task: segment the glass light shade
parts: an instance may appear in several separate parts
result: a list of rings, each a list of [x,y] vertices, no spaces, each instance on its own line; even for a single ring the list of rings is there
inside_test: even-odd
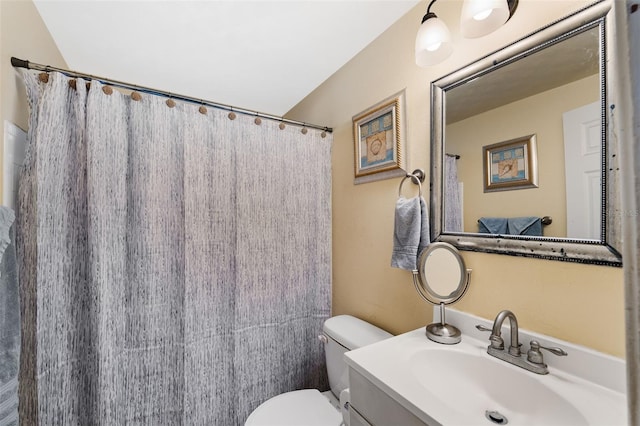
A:
[[[509,8],[507,0],[465,0],[462,8],[460,26],[462,35],[466,38],[477,38],[488,34],[494,31],[504,24],[509,19],[510,15]]]
[[[422,23],[417,33],[415,45],[415,56],[416,64],[421,67],[431,66],[443,61],[450,56],[453,51],[453,47],[449,30],[444,22],[436,17],[432,17]]]

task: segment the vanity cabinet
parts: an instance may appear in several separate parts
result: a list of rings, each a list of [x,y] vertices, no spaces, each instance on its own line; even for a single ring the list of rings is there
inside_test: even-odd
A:
[[[397,425],[410,426],[441,425],[436,421],[425,423],[384,392],[377,386],[358,372],[349,367],[349,377],[351,401],[349,410],[351,426],[378,426]]]
[[[361,415],[355,410],[351,409],[349,413],[350,417],[350,426],[371,426],[371,424]]]

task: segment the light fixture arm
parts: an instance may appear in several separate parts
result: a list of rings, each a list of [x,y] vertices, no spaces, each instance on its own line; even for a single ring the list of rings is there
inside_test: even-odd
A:
[[[509,19],[513,16],[518,6],[518,0],[507,0],[507,2],[509,9]]]
[[[437,0],[433,0],[429,3],[426,14],[423,16],[422,23],[431,18],[437,18],[437,14],[436,16],[435,13],[431,12],[430,10],[432,6]]]

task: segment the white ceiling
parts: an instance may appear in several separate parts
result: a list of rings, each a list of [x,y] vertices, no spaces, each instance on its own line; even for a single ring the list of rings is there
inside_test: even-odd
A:
[[[490,72],[447,91],[446,99],[447,103],[446,119],[449,124],[516,101],[584,78],[598,73],[600,62],[600,29],[596,27],[568,38],[558,43],[549,45],[534,53],[530,53],[516,61],[504,66],[500,65],[494,68]]]
[[[36,6],[68,66],[72,70],[211,101],[276,115],[283,115],[421,0],[220,0],[198,1],[184,0],[164,1],[34,0]],[[37,63],[37,58],[24,58]]]

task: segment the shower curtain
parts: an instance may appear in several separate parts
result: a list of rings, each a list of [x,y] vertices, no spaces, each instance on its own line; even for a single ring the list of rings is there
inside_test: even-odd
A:
[[[445,232],[463,232],[462,221],[462,211],[457,169],[457,160],[455,156],[445,155],[445,174],[444,178],[445,192],[446,196],[444,202],[444,228]]]
[[[317,339],[324,321],[330,314],[331,271],[330,162],[331,136],[293,126],[280,129],[277,122],[265,120],[258,126],[252,117],[239,115],[232,121],[225,112],[211,109],[203,115],[196,105],[178,103],[171,109],[161,97],[145,94],[140,101],[93,81],[89,88],[79,79],[72,89],[66,76],[51,72],[48,83],[41,83],[33,73],[24,73],[31,110],[27,160],[21,174],[18,218],[23,326],[23,350],[20,387],[22,421],[27,424],[102,425],[239,425],[259,403],[276,394],[300,388],[327,386],[322,348]]]

